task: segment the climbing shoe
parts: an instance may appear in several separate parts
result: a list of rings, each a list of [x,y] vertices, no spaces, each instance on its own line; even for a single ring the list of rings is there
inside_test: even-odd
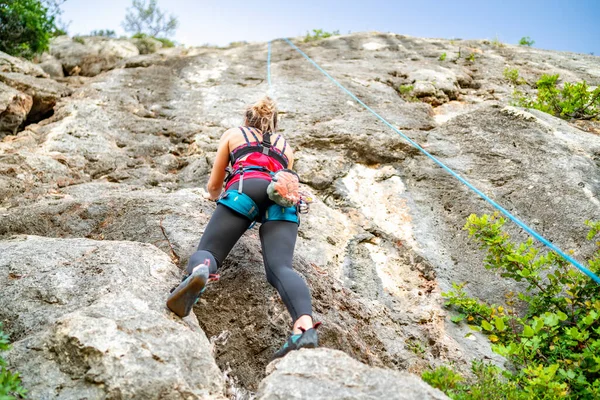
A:
[[[192,273],[184,278],[182,282],[177,287],[173,289],[167,300],[167,307],[181,318],[186,317],[191,312],[192,308],[206,288],[207,283],[211,280],[217,280],[218,276],[209,274],[209,260],[205,260],[204,264],[195,267]]]
[[[318,347],[318,341],[317,328],[321,325],[320,321],[311,328],[307,330],[300,328],[302,332],[301,334],[295,334],[291,335],[281,349],[274,354],[273,359],[283,357],[291,351],[296,350],[303,348],[314,348]]]

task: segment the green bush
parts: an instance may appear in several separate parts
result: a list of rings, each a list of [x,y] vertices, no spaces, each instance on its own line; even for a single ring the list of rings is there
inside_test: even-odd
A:
[[[560,75],[543,75],[537,83],[538,94],[536,99],[531,98],[524,94],[518,91],[514,92],[515,104],[523,107],[536,109],[564,119],[594,119],[600,117],[600,86],[591,91],[585,81],[577,83],[565,83],[562,89],[557,87],[557,82]]]
[[[519,72],[517,68],[513,69],[506,67],[503,72],[503,76],[510,82],[515,85],[525,84],[526,83],[524,79],[519,76]]]
[[[533,40],[528,36],[524,37],[522,37],[519,42],[519,45],[532,47],[531,46],[536,42]]]
[[[116,38],[116,32],[113,30],[94,30],[88,35],[91,36],[96,36],[112,38]]]
[[[304,42],[316,41],[334,36],[339,35],[339,30],[337,30],[333,32],[328,32],[324,31],[321,29],[313,29],[313,33],[307,32],[307,33],[304,39]]]
[[[569,398],[574,399],[595,399],[600,397],[600,288],[593,280],[573,268],[562,258],[553,252],[542,253],[535,247],[532,238],[522,243],[513,243],[507,233],[503,231],[504,219],[487,215],[480,217],[471,214],[465,227],[487,252],[485,267],[498,272],[502,277],[522,283],[526,289],[521,293],[507,293],[506,305],[491,305],[468,296],[464,290],[464,285],[453,284],[453,290],[442,294],[447,300],[447,306],[453,307],[459,313],[451,319],[456,323],[466,321],[473,330],[485,333],[493,344],[492,349],[509,360],[512,365],[511,371],[502,371],[502,375],[512,384],[516,385],[526,398],[537,399]],[[591,272],[600,271],[600,249],[586,263]],[[600,231],[600,223],[588,222],[589,229],[588,240],[593,240]],[[452,377],[447,378],[438,373],[439,381],[456,380]]]
[[[445,52],[443,53],[439,56],[439,61],[445,61],[445,60],[447,56],[447,55]]]
[[[48,13],[48,9],[38,0],[4,0],[0,2],[0,50],[14,56],[19,56],[31,59],[37,54],[41,53],[48,49],[50,39],[56,28],[54,22],[54,17]]]
[[[528,400],[527,396],[523,394],[515,383],[504,378],[499,368],[490,364],[474,361],[471,368],[472,377],[467,378],[456,372],[451,367],[441,366],[434,370],[423,372],[422,377],[424,381],[446,393],[450,398],[458,400]]]
[[[163,44],[163,48],[170,48],[175,47],[175,43],[169,39],[165,38],[155,38],[157,37],[153,38],[159,41]]]
[[[26,393],[25,389],[21,385],[21,381],[18,373],[13,373],[6,369],[6,363],[0,355],[0,400],[14,400],[18,394],[22,399]],[[9,343],[8,336],[2,332],[0,323],[0,352],[6,351],[10,348]]]

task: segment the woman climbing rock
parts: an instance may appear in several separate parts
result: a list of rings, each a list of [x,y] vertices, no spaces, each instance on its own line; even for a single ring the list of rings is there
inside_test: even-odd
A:
[[[293,350],[305,347],[313,348],[318,346],[317,328],[319,324],[313,324],[310,292],[304,280],[292,267],[292,261],[299,223],[299,209],[307,206],[300,198],[298,191],[298,179],[291,169],[294,161],[292,149],[281,135],[275,135],[277,124],[277,112],[275,102],[267,96],[246,109],[243,127],[228,130],[222,135],[207,187],[209,200],[217,200],[217,207],[204,231],[197,250],[190,258],[187,268],[187,275],[179,286],[172,292],[167,301],[168,308],[181,317],[187,316],[205,288],[208,281],[215,278],[216,272],[241,235],[256,222],[262,223],[259,232],[267,280],[278,292],[293,320],[293,334],[274,356],[281,357]],[[223,183],[226,190],[222,193]]]

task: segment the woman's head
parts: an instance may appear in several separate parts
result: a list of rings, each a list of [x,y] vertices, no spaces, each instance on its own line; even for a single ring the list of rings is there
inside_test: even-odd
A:
[[[277,127],[277,110],[275,102],[269,97],[265,96],[260,100],[247,108],[245,113],[246,125],[256,128],[264,133],[271,132],[275,132]]]

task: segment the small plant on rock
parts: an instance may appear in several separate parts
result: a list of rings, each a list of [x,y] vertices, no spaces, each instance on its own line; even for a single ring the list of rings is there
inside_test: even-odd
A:
[[[506,68],[505,68],[503,72],[503,76],[511,83],[515,85],[519,85],[524,84],[526,83],[524,79],[519,76],[519,72],[517,68],[512,69],[508,67]]]
[[[439,61],[445,61],[447,56],[447,55],[445,52],[443,53],[439,56]]]
[[[467,57],[467,61],[471,62],[471,63],[475,62],[476,58],[476,57],[475,53],[469,53],[471,54]]]
[[[536,42],[529,37],[530,36],[525,36],[527,37],[522,37],[519,42],[519,45],[524,46],[528,46],[530,47]]]
[[[113,30],[95,30],[91,32],[89,36],[95,36],[111,38],[116,38],[116,32]]]
[[[6,369],[6,363],[0,355],[0,399],[5,400],[12,400],[17,398],[14,396],[18,396],[23,399],[27,391],[22,387],[20,378],[18,373],[13,373]],[[0,326],[0,352],[9,350],[10,349],[8,337],[1,329],[1,323]]]
[[[490,43],[493,47],[502,48],[506,47],[506,45],[500,41],[498,37],[496,36]]]
[[[560,75],[543,75],[537,82],[538,93],[536,98],[534,99],[518,91],[514,93],[515,104],[523,107],[536,109],[564,119],[579,119],[586,120],[595,119],[600,116],[600,86],[593,90],[590,89],[585,81],[577,83],[565,83],[562,89],[556,86]]]
[[[79,36],[74,36],[72,39],[72,41],[77,42],[75,43],[85,44],[85,39],[84,41],[83,37]]]
[[[328,32],[324,31],[321,29],[312,29],[312,34],[308,31],[304,39],[304,42],[308,42],[315,41],[331,37],[331,36],[335,36],[340,34],[338,30],[332,32]]]
[[[498,386],[501,397],[473,397],[474,390],[489,378],[476,375],[476,380],[468,383],[467,388],[445,390],[451,397],[461,399],[500,398],[555,399],[561,398],[586,399],[600,399],[600,292],[598,284],[589,277],[574,269],[561,257],[553,252],[541,254],[531,238],[522,243],[514,243],[503,229],[505,219],[487,215],[480,217],[471,214],[465,227],[471,237],[476,239],[487,252],[485,267],[498,272],[501,277],[524,284],[525,290],[520,293],[508,293],[505,305],[490,304],[471,297],[464,291],[464,285],[453,284],[453,290],[443,294],[447,300],[447,306],[454,308],[458,313],[452,320],[457,323],[465,320],[473,330],[484,332],[493,344],[492,349],[512,362],[511,371],[501,371],[507,382]],[[446,371],[438,371],[429,377],[429,382],[438,382],[438,387],[457,386],[462,381]],[[600,272],[600,248],[586,264],[592,272]],[[588,240],[593,240],[600,231],[600,222],[588,222],[589,231]],[[517,398],[511,388],[516,386],[519,390]]]
[[[414,95],[413,93],[414,87],[413,85],[401,85],[396,88],[396,89],[399,95],[405,100],[411,102],[417,102],[418,100]]]

